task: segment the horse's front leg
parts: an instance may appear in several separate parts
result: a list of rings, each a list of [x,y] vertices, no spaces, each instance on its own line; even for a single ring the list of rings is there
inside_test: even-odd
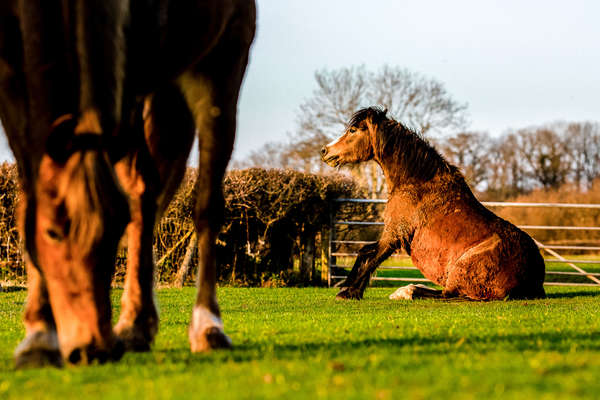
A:
[[[59,347],[56,325],[50,304],[45,280],[38,269],[26,254],[26,264],[28,291],[25,307],[24,320],[26,335],[14,352],[16,368],[37,367],[47,365],[62,366],[63,362]],[[21,232],[25,233],[26,219],[26,214],[33,211],[28,206],[26,193],[20,192],[20,202],[17,209],[17,215]]]
[[[128,251],[127,270],[123,295],[121,300],[122,308],[119,321],[113,330],[122,339],[127,349],[139,351],[148,350],[158,330],[158,314],[153,292],[153,276],[154,266],[152,246],[155,221],[167,207],[185,173],[187,157],[191,149],[194,137],[194,124],[185,100],[177,87],[170,85],[159,90],[144,100],[144,127],[135,126],[134,131],[139,137],[138,151],[124,158],[114,166],[122,186],[129,193],[131,221],[127,228]]]
[[[150,183],[143,176],[140,170],[140,161],[137,154],[120,161],[115,167],[121,184],[129,196],[131,220],[126,229],[127,237],[127,268],[124,286],[124,290],[121,300],[121,311],[118,322],[114,328],[114,332],[123,342],[127,350],[142,351],[148,351],[158,329],[158,316],[153,293],[153,262],[152,245],[153,233],[156,211],[156,196],[149,189]]]
[[[27,270],[28,288],[28,294],[25,309],[24,323],[26,332],[26,336],[16,349],[14,353],[16,368],[32,367],[37,367],[47,365],[62,366],[63,362],[59,347],[55,323],[52,312],[45,283],[43,278],[38,270],[29,260],[26,265]]]
[[[364,291],[369,283],[372,274],[379,265],[392,254],[395,249],[389,241],[383,239],[375,243],[366,245],[359,250],[357,258],[350,273],[342,285],[341,289],[336,296],[337,299],[362,299]]]

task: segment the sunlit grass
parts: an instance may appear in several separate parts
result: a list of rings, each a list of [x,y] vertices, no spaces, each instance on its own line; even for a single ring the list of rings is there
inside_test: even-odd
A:
[[[25,292],[0,293],[0,399],[75,398],[95,399],[214,398],[246,398],[420,399],[433,398],[456,399],[535,399],[596,398],[600,385],[600,289],[548,288],[549,298],[545,300],[473,302],[421,300],[410,302],[387,300],[390,288],[369,288],[363,301],[340,302],[334,300],[335,289],[264,289],[222,288],[219,293],[226,328],[236,345],[235,350],[204,355],[191,355],[188,350],[186,330],[194,295],[194,288],[158,290],[161,307],[161,327],[153,351],[141,354],[128,354],[118,363],[75,368],[12,371],[12,352],[23,335],[21,316]],[[121,291],[116,291],[114,298],[116,308]]]

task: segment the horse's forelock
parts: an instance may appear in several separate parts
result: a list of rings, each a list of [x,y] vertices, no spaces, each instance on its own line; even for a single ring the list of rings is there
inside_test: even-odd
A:
[[[63,201],[70,222],[69,233],[69,240],[76,246],[77,250],[83,254],[89,253],[92,249],[103,236],[105,229],[105,222],[109,216],[106,211],[113,206],[110,202],[114,200],[115,196],[121,196],[108,162],[104,154],[99,150],[76,151],[66,163],[64,173],[60,179],[58,189],[58,196]]]
[[[366,120],[370,120],[373,124],[378,124],[388,119],[387,114],[387,109],[375,106],[364,108],[359,110],[354,113],[351,118],[346,127],[358,126],[357,125]]]

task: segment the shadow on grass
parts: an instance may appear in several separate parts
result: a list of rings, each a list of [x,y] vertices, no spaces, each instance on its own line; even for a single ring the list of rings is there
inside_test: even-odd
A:
[[[345,356],[364,357],[377,352],[384,352],[388,354],[407,353],[428,356],[442,356],[462,354],[483,354],[501,351],[512,353],[521,353],[527,351],[569,353],[576,344],[578,351],[600,351],[600,341],[593,339],[600,336],[600,331],[583,334],[539,333],[531,334],[496,335],[469,337],[451,337],[443,336],[372,339],[330,342],[309,342],[294,344],[256,344],[251,342],[235,346],[232,351],[219,351],[207,354],[191,354],[187,348],[158,349],[153,351],[154,355],[137,360],[143,364],[151,364],[158,360],[176,364],[197,365],[228,362],[240,363],[267,360],[295,360],[316,357],[330,360]]]
[[[28,288],[24,286],[12,285],[10,286],[1,286],[0,289],[0,293],[5,292],[15,292],[26,291],[27,289]]]
[[[124,367],[141,366],[160,369],[166,365],[181,365],[177,369],[169,368],[174,373],[180,373],[182,368],[198,366],[203,368],[211,365],[227,363],[244,363],[260,361],[289,361],[306,360],[312,357],[328,361],[346,357],[356,358],[367,357],[372,354],[381,353],[396,355],[408,354],[412,355],[442,357],[462,355],[483,355],[500,351],[513,354],[529,351],[567,353],[571,352],[576,344],[577,351],[600,352],[600,341],[594,339],[600,336],[600,330],[584,334],[539,333],[531,334],[489,335],[462,337],[436,335],[429,337],[416,336],[381,339],[373,339],[327,342],[311,342],[284,344],[246,343],[235,346],[233,350],[216,351],[206,354],[192,354],[187,347],[155,349],[146,353],[129,353],[121,360],[111,365]],[[15,369],[4,362],[0,371],[7,372]]]

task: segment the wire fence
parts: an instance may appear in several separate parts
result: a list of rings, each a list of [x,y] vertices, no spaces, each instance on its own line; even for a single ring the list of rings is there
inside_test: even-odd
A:
[[[548,286],[595,286],[600,287],[600,257],[596,255],[600,250],[600,245],[585,245],[545,244],[536,239],[536,231],[600,231],[600,226],[548,225],[518,225],[518,221],[510,221],[530,234],[543,254],[547,254],[551,257],[543,257],[546,264],[546,280],[544,284]],[[347,277],[344,273],[351,266],[347,263],[358,256],[358,252],[348,249],[355,249],[360,245],[364,245],[376,242],[371,240],[355,240],[358,235],[354,233],[352,239],[347,240],[337,236],[338,227],[347,227],[351,229],[358,229],[372,227],[380,228],[385,225],[383,221],[347,220],[335,220],[336,215],[331,215],[331,229],[329,234],[327,282],[329,286]],[[372,280],[381,281],[432,282],[421,275],[417,267],[413,266],[409,256],[404,253],[394,253],[390,258],[400,261],[401,265],[392,265],[384,264],[379,268]],[[483,202],[484,207],[493,208],[500,207],[572,209],[600,210],[600,204],[539,203],[497,202]],[[382,199],[337,199],[335,202],[359,204],[385,204],[388,200]],[[559,249],[562,253],[583,252],[584,256],[573,256],[565,257],[557,252]],[[552,277],[562,277],[564,280],[548,279]],[[379,273],[382,271],[391,271],[391,273]],[[561,270],[568,266],[571,270]]]

